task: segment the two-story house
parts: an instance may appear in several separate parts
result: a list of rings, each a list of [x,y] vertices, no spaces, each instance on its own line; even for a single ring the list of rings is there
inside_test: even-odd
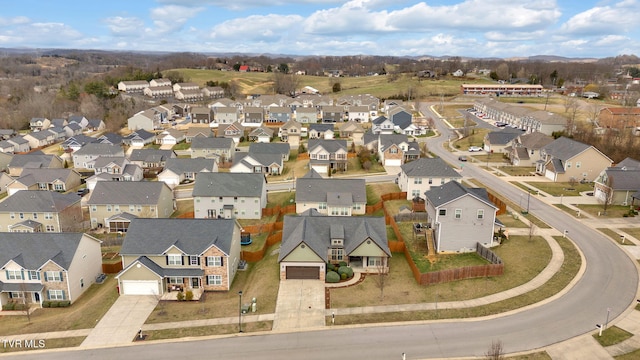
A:
[[[55,155],[33,152],[35,153],[23,154],[15,154],[8,163],[7,168],[10,176],[15,177],[19,177],[25,169],[50,168],[64,168],[64,161],[59,156]]]
[[[28,141],[31,149],[35,149],[47,146],[53,144],[55,141],[55,135],[47,129],[42,131],[32,132],[24,135],[23,138]]]
[[[235,122],[239,122],[240,118],[240,111],[238,107],[232,106],[224,106],[220,107],[213,107],[214,113],[214,120],[212,123],[212,127],[217,127],[222,124],[231,124]]]
[[[483,140],[484,146],[484,150],[490,153],[504,154],[508,154],[514,144],[519,136],[522,135],[522,131],[515,129],[508,128],[502,130],[492,131],[486,134]]]
[[[213,137],[193,137],[191,144],[191,158],[196,158],[200,157],[207,158],[213,158],[220,162],[227,162],[232,160],[235,152],[235,142],[231,138]]]
[[[414,141],[409,141],[407,136],[403,134],[380,134],[378,140],[378,151],[379,161],[385,166],[400,166],[406,162],[418,159],[420,156],[420,151],[418,143]]]
[[[478,243],[488,247],[496,245],[494,238],[494,225],[498,208],[489,200],[486,189],[480,188],[468,188],[455,181],[450,181],[441,186],[433,187],[425,193],[425,208],[428,215],[428,224],[433,233],[434,242],[436,246],[436,252],[475,252]]]
[[[237,221],[230,219],[138,219],[132,220],[120,251],[122,258],[123,270],[116,276],[121,295],[154,295],[166,300],[177,300],[177,293],[191,291],[196,299],[200,297],[203,291],[229,291],[235,277],[240,259],[240,235],[241,229]]]
[[[342,106],[332,106],[328,105],[321,107],[321,121],[324,123],[340,123],[344,121],[345,117],[345,108]]]
[[[163,168],[165,165],[168,159],[177,157],[176,153],[172,150],[167,150],[148,148],[142,149],[134,149],[129,156],[129,161],[141,167],[145,170]]]
[[[242,125],[246,127],[259,127],[264,123],[265,119],[265,110],[261,107],[244,107],[244,119]]]
[[[217,131],[217,137],[231,138],[237,145],[244,138],[245,132],[245,127],[239,122],[235,122],[230,124],[219,124]]]
[[[195,181],[199,173],[206,172],[218,172],[218,165],[215,159],[199,158],[168,158],[163,171],[158,174],[158,181],[164,181],[172,190],[176,186],[182,183]]]
[[[346,140],[336,140],[310,139],[308,143],[308,150],[310,161],[310,168],[313,169],[319,173],[332,173],[336,171],[347,171],[347,149]]]
[[[94,169],[94,161],[99,157],[123,157],[125,156],[123,148],[119,145],[104,144],[96,143],[88,143],[78,150],[74,152],[72,156],[73,160],[74,168],[79,169]]]
[[[637,198],[640,193],[640,161],[630,158],[626,158],[615,166],[604,169],[594,182],[594,196],[602,203],[606,203],[609,205],[617,205],[628,206],[634,202],[634,197]]]
[[[45,130],[50,127],[51,122],[49,119],[40,117],[35,117],[37,118],[32,118],[30,121],[30,130],[33,132]]]
[[[236,152],[233,163],[230,169],[230,173],[256,173],[268,175],[278,175],[282,173],[284,166],[282,158],[280,154],[274,154],[254,152]]]
[[[310,123],[314,123],[318,122],[318,111],[316,107],[310,106],[312,107],[297,107],[295,110],[295,118],[297,122],[305,124]]]
[[[4,199],[0,204],[0,232],[68,232],[81,231],[83,218],[80,196],[73,193],[67,194],[56,192],[32,190],[22,190]]]
[[[283,162],[289,161],[290,151],[290,145],[287,143],[253,143],[249,145],[249,153],[273,154],[277,154],[281,156]]]
[[[272,123],[285,123],[293,119],[293,112],[290,107],[282,106],[272,106],[268,108],[268,115],[267,122]]]
[[[339,126],[339,132],[340,138],[349,139],[356,145],[360,146],[364,144],[364,135],[365,131],[363,127],[357,122],[351,120]]]
[[[309,124],[308,135],[309,139],[324,139],[328,140],[334,138],[334,125],[331,123],[316,123],[314,124]]]
[[[264,174],[246,173],[201,173],[196,179],[193,191],[194,213],[195,218],[214,218],[260,219],[262,214],[262,208],[266,207],[267,202],[266,189],[266,180]]]
[[[212,109],[208,107],[202,106],[193,106],[190,110],[189,115],[192,123],[207,124],[212,123],[214,116]]]
[[[13,195],[15,192],[23,190],[35,190],[52,191],[65,192],[80,186],[81,182],[81,176],[76,170],[68,168],[40,168],[32,169],[28,168],[23,170],[20,176],[10,183],[6,187],[9,196]]]
[[[429,190],[434,186],[439,186],[451,181],[456,181],[460,182],[462,179],[462,175],[440,158],[421,158],[414,161],[409,162],[402,165],[398,178],[398,184],[401,190],[407,193],[406,200],[410,200],[418,198],[424,199],[424,193]]]
[[[68,301],[73,304],[95,282],[98,275],[102,273],[101,241],[86,234],[80,233],[12,233],[0,235],[0,266],[3,270],[0,274],[0,304],[2,308],[10,302],[40,307],[46,302]]]
[[[394,134],[394,125],[392,121],[388,118],[384,116],[380,116],[372,120],[372,126],[371,130],[373,134]]]
[[[94,168],[95,174],[86,179],[86,185],[88,190],[93,191],[98,181],[142,181],[144,177],[143,169],[139,165],[130,163],[128,159],[124,157],[97,157],[94,162]]]
[[[111,216],[125,212],[141,217],[148,218],[169,218],[175,209],[174,199],[172,190],[163,182],[147,181],[128,182],[112,181],[99,181],[92,192],[91,196],[87,202],[89,209],[91,228],[104,227],[107,225],[107,221]]]
[[[366,211],[366,185],[364,179],[352,179],[336,178],[328,179],[323,178],[315,171],[312,168],[308,173],[296,180],[296,192],[295,197],[296,209],[296,213],[300,214],[310,209],[314,209],[322,214],[336,216],[341,216],[364,215]]]
[[[280,127],[278,135],[281,141],[287,142],[291,147],[296,148],[299,146],[302,135],[302,126],[300,122],[294,120],[287,122]]]
[[[512,146],[507,149],[509,158],[512,165],[517,166],[535,166],[536,162],[542,160],[541,151],[540,150],[555,140],[551,137],[541,132],[534,132],[526,134],[522,134],[514,140]]]
[[[248,141],[252,142],[263,143],[270,143],[274,135],[274,130],[271,128],[263,125],[251,131],[248,135]]]
[[[612,165],[612,160],[596,148],[592,146],[564,137],[560,137],[547,145],[541,151],[544,160],[536,164],[536,172],[555,182],[568,182],[572,179],[576,181],[594,181],[602,171]]]

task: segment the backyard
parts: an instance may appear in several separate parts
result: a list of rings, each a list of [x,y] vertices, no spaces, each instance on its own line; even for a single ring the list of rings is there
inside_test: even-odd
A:
[[[380,197],[385,194],[391,193],[395,193],[400,191],[398,185],[389,183],[377,183],[373,184],[366,184],[367,205],[373,205],[379,202],[381,199]]]

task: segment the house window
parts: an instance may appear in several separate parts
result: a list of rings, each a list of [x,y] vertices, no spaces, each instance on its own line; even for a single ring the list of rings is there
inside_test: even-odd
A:
[[[64,184],[54,184],[54,190],[57,191],[62,191],[66,190],[64,188]]]
[[[433,184],[433,178],[429,178],[428,183],[428,184],[432,185],[430,184]]]
[[[439,216],[446,216],[446,209],[439,209]]]
[[[129,212],[134,212],[135,210],[135,206],[133,205],[129,205]]]
[[[119,205],[115,205],[114,207],[114,211],[116,212],[120,212],[120,210]]]
[[[51,282],[61,282],[62,280],[62,272],[56,271],[46,271],[45,274],[45,280]]]
[[[222,265],[222,257],[220,256],[208,256],[207,259],[207,266],[210,267],[221,267]]]
[[[6,270],[6,276],[8,280],[22,280],[22,271],[20,270]]]
[[[368,266],[371,267],[378,267],[383,265],[382,258],[380,257],[368,257]]]
[[[19,217],[20,219],[24,219],[24,213],[19,213]]]
[[[168,277],[167,280],[168,283],[171,284],[181,284],[183,283],[183,279],[180,277]]]
[[[318,209],[322,210],[326,210],[327,208],[327,204],[323,202],[322,202],[318,204]]]
[[[38,183],[38,186],[39,190],[47,190],[47,184],[45,183]]]
[[[389,152],[392,154],[396,154],[398,153],[398,149],[394,147],[395,148],[391,148]]]
[[[46,232],[55,232],[55,227],[52,225],[46,225]]]
[[[15,218],[15,213],[13,212],[10,213],[10,218],[13,219]]]
[[[9,294],[9,298],[14,299],[22,299],[24,297],[24,293],[22,292],[10,292]]]
[[[445,179],[443,178],[441,178],[440,183],[441,185],[445,184]]]
[[[336,261],[342,261],[344,256],[344,249],[340,248],[332,248],[331,250],[331,254],[330,256],[331,260]]]
[[[112,210],[112,206],[110,205],[108,205],[106,206],[107,212],[111,212]]]
[[[38,219],[38,214],[37,213],[33,213],[32,215],[32,219]]]
[[[454,215],[455,219],[461,219],[462,215],[462,209],[455,209],[455,213]]]
[[[142,206],[141,205],[137,205],[137,212],[141,212],[142,210]]]
[[[91,211],[94,212],[98,211],[97,210],[97,206],[96,205],[92,205],[91,207]]]
[[[44,217],[46,220],[50,220],[54,218],[53,217],[52,213],[45,213]]]
[[[199,257],[197,256],[190,256],[190,261],[189,259],[190,265],[199,265]]]
[[[50,289],[52,290],[48,290],[48,298],[51,300],[64,300],[64,291],[62,290],[56,290]]]
[[[420,190],[412,190],[411,196],[413,197],[411,198],[416,198],[420,196]]]
[[[82,277],[80,280],[80,287],[83,288],[84,286],[84,281]]]
[[[422,184],[422,178],[414,178],[414,184]]]
[[[581,162],[576,162],[575,166],[576,164],[576,168],[580,168],[581,166]]]
[[[210,285],[222,285],[222,276],[220,275],[207,275],[207,284]]]
[[[571,162],[567,162],[566,165],[567,170],[569,168],[571,168],[572,164]]]
[[[167,265],[182,265],[182,256],[179,254],[168,254],[167,257]]]
[[[361,210],[361,204],[359,203],[354,203],[352,207],[353,210]]]
[[[40,280],[40,273],[38,271],[32,270],[30,271],[29,272],[29,280]]]
[[[477,219],[483,219],[484,217],[484,209],[478,209],[477,212]]]

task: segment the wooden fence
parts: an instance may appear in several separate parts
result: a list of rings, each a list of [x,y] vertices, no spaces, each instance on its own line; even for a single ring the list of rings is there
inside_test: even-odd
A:
[[[106,274],[114,274],[120,272],[123,268],[122,262],[118,262],[114,263],[102,263],[102,272]]]

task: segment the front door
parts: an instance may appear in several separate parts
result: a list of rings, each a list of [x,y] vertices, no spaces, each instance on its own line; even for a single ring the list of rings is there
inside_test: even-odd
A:
[[[40,293],[36,292],[34,292],[34,302],[39,303],[40,301]]]
[[[199,288],[199,278],[192,278],[191,280],[192,284],[191,287],[194,288]]]

